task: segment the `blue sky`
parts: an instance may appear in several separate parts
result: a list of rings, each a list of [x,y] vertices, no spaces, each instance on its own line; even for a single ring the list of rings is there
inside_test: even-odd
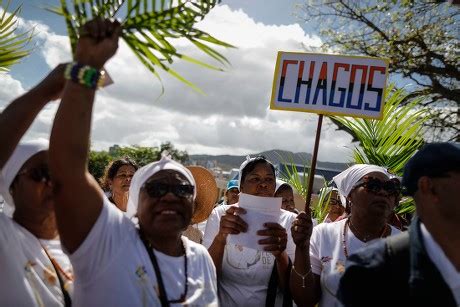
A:
[[[158,81],[140,65],[125,45],[121,44],[118,53],[106,66],[116,83],[99,92],[93,121],[92,144],[94,149],[106,149],[113,144],[127,145],[158,146],[161,142],[170,141],[177,147],[190,153],[225,154],[249,154],[271,149],[280,149],[298,152],[312,152],[317,116],[313,114],[268,110],[270,92],[277,50],[303,51],[305,46],[318,47],[322,41],[315,33],[313,24],[301,25],[294,15],[296,0],[223,0],[198,26],[218,38],[236,45],[238,49],[219,49],[232,62],[223,74],[185,63],[177,62],[173,67],[205,91],[205,96],[198,94],[168,75],[161,74],[166,93],[156,102],[160,89]],[[0,79],[0,110],[15,97],[34,85],[56,64],[70,60],[70,55],[65,26],[60,17],[44,10],[45,6],[59,2],[34,0],[21,1],[13,0],[11,9],[23,1],[22,18],[26,26],[35,26],[37,35],[34,41],[34,53],[20,64],[14,66],[9,75]],[[351,137],[344,133],[335,131],[334,126],[326,121],[322,133],[319,160],[344,162],[350,160]],[[57,106],[55,102],[42,111],[25,138],[47,138]],[[186,43],[180,43],[180,47],[190,55],[208,62],[213,62]]]

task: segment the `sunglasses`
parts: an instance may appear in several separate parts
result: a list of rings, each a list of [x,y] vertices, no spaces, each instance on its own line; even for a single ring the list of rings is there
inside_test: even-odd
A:
[[[43,182],[45,183],[51,181],[49,170],[47,166],[43,165],[44,166],[34,167],[36,168],[25,169],[18,173],[17,176],[18,177],[23,175],[27,175],[29,178],[38,183],[39,182]]]
[[[161,183],[152,182],[148,182],[143,185],[143,188],[150,197],[155,198],[163,197],[165,195],[170,192],[178,197],[183,198],[187,198],[193,196],[194,190],[194,186],[187,184],[181,184],[173,185]]]
[[[329,205],[332,205],[341,206],[341,201],[337,199],[333,198],[331,198],[329,202]]]
[[[386,192],[391,195],[399,195],[401,192],[401,186],[399,180],[395,179],[392,179],[387,181],[383,181],[376,178],[368,177],[358,182],[355,186],[355,188],[362,187],[364,187],[368,192],[375,193],[379,193],[382,189]]]

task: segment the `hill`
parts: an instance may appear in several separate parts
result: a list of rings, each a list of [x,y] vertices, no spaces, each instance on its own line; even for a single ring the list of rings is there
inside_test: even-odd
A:
[[[226,155],[190,155],[189,159],[197,164],[206,166],[206,163],[211,162],[215,162],[215,166],[219,167],[227,171],[233,168],[238,168],[246,158],[246,156]],[[266,151],[255,154],[251,154],[251,157],[257,155],[262,155],[266,157],[275,164],[278,164],[282,162],[287,163],[292,163],[304,165],[310,163],[312,155],[308,153],[294,153],[289,151],[279,150],[274,150]],[[327,162],[317,161],[317,167],[340,170],[343,170],[347,168],[347,163],[341,163]]]

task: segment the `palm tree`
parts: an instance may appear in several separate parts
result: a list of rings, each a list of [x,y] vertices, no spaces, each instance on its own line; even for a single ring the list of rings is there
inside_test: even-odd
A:
[[[353,159],[350,164],[362,163],[379,165],[387,168],[392,173],[402,176],[404,166],[407,162],[424,143],[423,132],[423,123],[429,120],[428,110],[418,107],[423,97],[416,98],[408,104],[403,104],[408,95],[403,89],[396,90],[393,84],[386,90],[383,118],[379,120],[332,116],[333,119],[339,122],[353,132],[360,144],[352,149]],[[312,210],[313,215],[320,223],[325,216],[328,204],[327,189],[323,189],[318,198],[318,204]],[[303,195],[307,195],[305,186],[305,182],[301,182],[299,176],[295,176],[292,171],[283,177],[294,187],[301,187],[298,191]],[[397,214],[409,213],[415,210],[413,200],[404,198],[395,210]],[[333,183],[326,183],[325,187],[329,187]]]
[[[25,48],[33,35],[33,31],[31,30],[20,33],[17,30],[19,22],[17,17],[21,10],[21,5],[11,13],[7,13],[11,1],[7,2],[5,7],[3,7],[3,1],[0,0],[0,7],[2,11],[0,17],[0,73],[8,72],[10,67],[19,62],[23,58],[29,55],[31,50]]]
[[[217,39],[207,33],[196,28],[195,24],[204,18],[218,2],[217,0],[162,0],[158,1],[152,0],[60,0],[60,7],[48,8],[53,12],[63,16],[66,22],[69,37],[73,53],[78,37],[78,29],[87,21],[96,17],[107,18],[121,18],[122,28],[121,37],[141,62],[161,81],[157,69],[160,68],[191,87],[196,91],[201,92],[199,88],[172,69],[171,65],[175,59],[181,59],[208,68],[221,71],[222,69],[198,60],[181,53],[173,46],[174,40],[185,38],[203,52],[222,64],[229,64],[225,57],[209,46],[233,47],[233,46]]]
[[[359,146],[356,146],[353,150],[353,163],[362,163],[379,165],[386,168],[392,173],[402,176],[405,165],[408,161],[424,143],[424,131],[423,126],[426,121],[430,119],[428,109],[419,107],[425,97],[420,97],[413,99],[409,104],[402,104],[407,100],[408,94],[404,89],[395,90],[395,85],[390,85],[386,92],[387,92],[382,120],[368,119],[355,119],[351,118],[334,116],[333,119],[341,123],[351,130],[359,142]],[[416,210],[412,199],[404,198],[395,209],[396,214],[410,213]]]
[[[403,171],[404,166],[420,146],[424,145],[423,131],[422,124],[429,119],[427,109],[418,107],[423,99],[423,97],[419,97],[415,99],[408,104],[402,105],[408,95],[403,89],[394,90],[395,86],[391,85],[387,90],[386,98],[382,120],[368,119],[362,119],[333,116],[332,118],[344,125],[353,132],[359,142],[359,146],[356,146],[353,150],[353,163],[363,163],[379,165],[387,168],[393,173],[401,176]]]

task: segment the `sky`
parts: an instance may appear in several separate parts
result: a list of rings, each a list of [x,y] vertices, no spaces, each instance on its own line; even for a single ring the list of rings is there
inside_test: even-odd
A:
[[[318,116],[310,113],[268,110],[277,51],[301,51],[321,45],[321,38],[316,35],[316,25],[301,22],[295,15],[297,0],[223,0],[196,26],[214,36],[237,47],[233,49],[216,48],[230,61],[224,72],[215,71],[178,60],[172,67],[204,91],[205,95],[199,93],[165,73],[160,73],[165,92],[160,98],[161,84],[137,59],[125,44],[121,42],[117,54],[104,66],[114,81],[112,85],[98,91],[93,115],[92,136],[92,150],[106,150],[113,144],[122,145],[159,146],[162,142],[171,141],[179,150],[186,150],[189,154],[234,155],[245,155],[273,149],[289,150],[295,152],[312,152]],[[36,35],[33,41],[33,54],[11,69],[10,73],[0,76],[0,110],[15,98],[34,86],[57,64],[71,60],[70,48],[64,24],[60,17],[43,9],[58,2],[37,0],[15,1],[11,3],[10,10],[22,2],[21,28],[34,27]],[[319,161],[348,162],[351,158],[351,150],[355,145],[348,134],[339,131],[326,119],[323,125],[318,157]],[[39,115],[27,133],[24,139],[48,138],[58,103],[53,101]],[[220,65],[184,40],[179,40],[176,45],[186,54],[212,64]]]

